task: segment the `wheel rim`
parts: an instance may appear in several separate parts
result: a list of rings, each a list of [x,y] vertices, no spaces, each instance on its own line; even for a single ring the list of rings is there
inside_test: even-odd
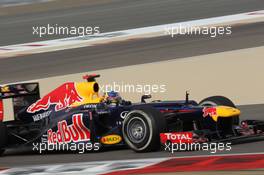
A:
[[[130,141],[134,143],[140,143],[145,139],[147,130],[146,124],[144,120],[138,117],[135,117],[129,121],[127,125],[127,134]]]

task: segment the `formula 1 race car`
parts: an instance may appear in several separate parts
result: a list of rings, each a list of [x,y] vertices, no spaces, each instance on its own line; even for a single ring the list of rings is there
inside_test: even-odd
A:
[[[63,84],[40,99],[38,83],[24,83],[8,85],[1,87],[0,114],[0,149],[3,154],[4,149],[37,143],[53,144],[90,143],[99,143],[100,147],[104,147],[126,145],[137,152],[155,151],[160,149],[161,143],[161,133],[192,132],[194,137],[206,138],[206,141],[222,140],[248,137],[252,136],[255,137],[263,135],[264,129],[264,121],[250,120],[242,121],[240,126],[239,118],[240,112],[232,102],[228,98],[221,96],[214,96],[206,98],[199,103],[189,99],[189,94],[186,92],[186,99],[179,101],[161,101],[159,100],[147,103],[145,100],[152,97],[149,95],[143,95],[140,103],[133,103],[129,101],[123,100],[117,92],[109,92],[101,96],[99,94],[99,86],[95,79],[100,75],[86,75],[83,82],[70,82]],[[14,114],[13,119],[8,121],[4,120],[12,114]]]

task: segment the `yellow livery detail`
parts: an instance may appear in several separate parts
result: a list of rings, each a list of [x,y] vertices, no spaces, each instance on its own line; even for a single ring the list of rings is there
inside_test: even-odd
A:
[[[103,97],[100,97],[99,94],[99,86],[97,82],[77,82],[79,83],[75,83],[75,87],[80,97],[81,95],[82,99],[80,102],[76,102],[71,105],[72,106],[79,106],[84,104],[95,103],[100,103],[102,101]]]
[[[232,107],[224,106],[216,106],[212,107],[205,107],[203,111],[204,113],[204,117],[205,117],[209,115],[216,123],[218,119],[220,117],[226,118],[229,117],[235,117],[240,115],[240,110]]]
[[[105,136],[101,138],[101,142],[104,144],[112,145],[115,144],[120,143],[122,140],[121,136],[117,135],[107,135],[109,136]]]

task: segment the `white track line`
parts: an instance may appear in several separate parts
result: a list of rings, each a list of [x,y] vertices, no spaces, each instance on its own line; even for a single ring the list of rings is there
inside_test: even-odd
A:
[[[189,27],[215,26],[222,25],[232,25],[237,24],[251,20],[258,20],[264,18],[264,10],[256,11],[232,15],[209,18],[176,23],[159,25],[147,27],[125,30],[105,33],[89,36],[74,37],[52,40],[20,44],[12,45],[0,47],[0,57],[10,57],[28,54],[40,53],[56,51],[77,48],[90,46],[99,44],[108,43],[115,41],[124,41],[133,38],[145,38],[161,36],[168,35],[166,29],[170,28]]]
[[[49,2],[54,0],[40,0],[36,1],[30,0],[25,0],[21,2],[21,0],[16,0],[18,1],[10,0],[12,1],[5,0],[7,1],[1,2],[0,7],[8,7],[21,6],[33,4],[38,3],[44,3]]]
[[[48,165],[28,166],[23,166],[2,171],[0,175],[14,173],[18,174],[19,173],[27,171],[27,173],[36,175],[37,174],[43,174],[47,175],[57,173],[62,174],[66,174],[71,175],[76,173],[81,175],[83,174],[88,175],[108,173],[122,170],[135,169],[143,168],[149,166],[168,160],[173,159],[191,158],[208,157],[216,157],[214,156],[221,157],[235,156],[254,155],[259,155],[264,154],[264,153],[247,153],[227,154],[205,155],[191,156],[171,157],[159,158],[135,159],[125,160],[103,161],[82,162],[59,164]]]

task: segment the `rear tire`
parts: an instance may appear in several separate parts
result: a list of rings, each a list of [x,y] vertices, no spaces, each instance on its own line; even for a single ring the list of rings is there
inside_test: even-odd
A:
[[[7,139],[7,129],[5,125],[1,122],[0,123],[0,155],[2,155],[4,153],[6,145]]]
[[[147,106],[143,106],[133,110],[128,113],[123,123],[123,129],[122,127],[123,137],[127,145],[136,152],[144,152],[155,151],[159,150],[161,145],[160,140],[160,133],[165,131],[166,126],[166,122],[161,113],[157,110],[151,107]]]
[[[220,106],[218,105],[233,107],[233,108],[237,108],[233,102],[229,99],[227,97],[221,96],[213,96],[206,98],[202,100],[199,104],[201,106]],[[235,125],[239,125],[239,116],[233,118],[233,124]]]

